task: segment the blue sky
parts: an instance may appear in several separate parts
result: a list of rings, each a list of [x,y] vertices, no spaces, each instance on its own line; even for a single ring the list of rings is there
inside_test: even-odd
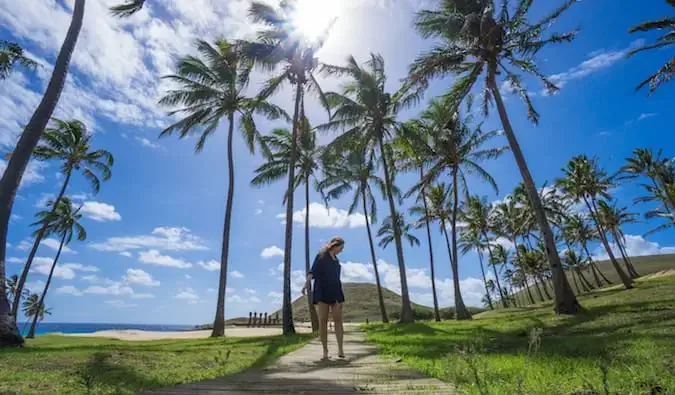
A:
[[[67,192],[82,202],[89,239],[69,245],[72,252],[64,253],[46,302],[54,311],[49,322],[104,322],[198,324],[211,321],[214,311],[226,186],[225,125],[213,136],[202,153],[193,154],[194,140],[157,139],[160,130],[171,121],[156,103],[167,86],[159,77],[170,72],[177,56],[193,53],[194,38],[250,37],[256,28],[245,20],[248,1],[196,0],[149,1],[149,8],[125,22],[110,18],[105,8],[116,1],[92,0],[87,2],[84,26],[71,63],[71,71],[55,117],[83,120],[94,133],[93,144],[115,154],[113,177],[95,197],[81,177],[76,176]],[[650,36],[629,35],[626,29],[637,22],[662,17],[673,10],[663,2],[614,4],[607,0],[579,2],[552,29],[556,31],[582,28],[575,42],[545,50],[539,56],[541,69],[563,88],[556,96],[543,96],[540,85],[526,79],[542,121],[535,128],[526,118],[522,101],[507,93],[506,106],[536,182],[552,181],[570,157],[580,153],[598,157],[605,168],[614,172],[635,147],[672,148],[672,123],[668,123],[668,108],[672,109],[674,86],[666,85],[650,97],[633,91],[635,85],[672,56],[664,50],[625,59],[628,50]],[[271,311],[279,306],[281,286],[279,267],[283,242],[282,207],[283,183],[260,189],[249,186],[254,169],[262,163],[260,156],[250,156],[238,135],[235,140],[236,183],[226,313],[228,317],[244,315],[251,311]],[[72,1],[36,0],[31,7],[19,7],[11,0],[0,0],[0,38],[19,41],[42,66],[37,72],[19,71],[3,82],[0,94],[0,152],[9,151],[39,100],[69,22]],[[332,9],[339,17],[331,36],[318,57],[326,63],[341,64],[350,53],[363,62],[371,51],[383,53],[392,90],[396,88],[412,59],[431,44],[419,38],[410,25],[414,11],[435,3],[428,0],[349,0],[338,3],[326,2],[319,9]],[[319,194],[311,193],[311,248],[313,253],[331,236],[340,235],[348,242],[342,258],[344,281],[373,281],[362,214],[347,215],[348,199],[331,202],[330,212],[321,207]],[[31,163],[15,204],[9,233],[8,274],[18,273],[31,241],[29,224],[41,201],[58,190],[60,180],[56,163]],[[416,302],[431,303],[427,251],[425,243],[419,248],[405,248],[411,295]],[[471,191],[499,201],[521,180],[511,153],[484,165],[499,182],[500,197],[478,180],[470,180]],[[632,254],[675,252],[672,230],[644,239],[641,235],[655,224],[639,223],[625,227]],[[482,294],[478,261],[474,253],[460,258],[459,271],[466,303],[478,306]],[[303,202],[298,193],[293,255],[293,288],[297,296],[304,274]],[[433,239],[441,304],[453,304],[448,256],[439,233]],[[42,244],[29,280],[31,290],[40,290],[54,252],[52,240]],[[396,291],[399,283],[394,248],[377,251],[384,283]],[[640,192],[634,185],[621,185],[614,195],[625,206]],[[308,114],[313,125],[326,121],[326,115],[312,99],[308,100]],[[292,108],[292,92],[286,88],[273,99],[290,112]],[[434,82],[426,99],[444,92],[452,82],[448,79]],[[324,90],[338,89],[340,81],[323,79]],[[401,187],[410,186],[415,176],[404,175],[397,180]],[[498,119],[492,114],[484,127],[500,129]],[[255,91],[266,76],[255,74],[250,90]],[[263,133],[280,125],[258,120]],[[539,1],[531,13],[536,17],[547,11]],[[404,117],[415,116],[422,107],[405,112]],[[635,212],[643,212],[648,206],[634,206]],[[387,207],[380,201],[380,212],[383,217]]]

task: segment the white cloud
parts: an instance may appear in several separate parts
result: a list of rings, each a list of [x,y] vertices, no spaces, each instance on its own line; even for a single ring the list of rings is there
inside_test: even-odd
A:
[[[121,215],[115,211],[115,206],[100,202],[92,201],[86,201],[83,205],[80,211],[84,216],[88,218],[98,222],[115,221],[121,221]]]
[[[208,271],[214,271],[219,270],[221,266],[220,262],[218,262],[214,260],[210,260],[208,261],[199,261],[197,264],[203,268]]]
[[[124,281],[130,284],[135,284],[152,287],[159,286],[160,282],[153,279],[151,275],[141,269],[133,269],[129,268],[131,269],[127,269],[126,274],[123,278]]]
[[[259,215],[263,213],[263,210],[259,208],[257,208],[254,213],[255,215]]]
[[[87,272],[97,272],[100,270],[98,267],[92,266],[87,266],[77,263],[65,263],[67,264],[63,264],[63,267],[78,271]]]
[[[184,277],[188,280],[192,278],[192,276],[188,274],[185,274]]]
[[[75,263],[68,263],[64,264],[57,264],[54,270],[53,277],[68,280],[76,278],[76,271],[91,272],[99,271],[97,267],[91,266],[86,266]],[[48,276],[53,262],[53,258],[43,257],[35,257],[32,264],[30,271],[36,273],[43,275]]]
[[[186,301],[187,303],[194,304],[199,300],[199,296],[198,295],[194,290],[194,289],[188,287],[188,288],[181,289],[178,294],[173,297],[177,299]]]
[[[23,219],[23,217],[19,215],[15,214],[11,214],[10,219],[10,220],[15,221],[19,221]]]
[[[638,122],[639,121],[649,118],[654,117],[658,115],[657,113],[641,113],[638,118]]]
[[[275,245],[271,246],[263,249],[260,256],[266,259],[278,256],[284,257],[284,251],[280,248]]]
[[[231,271],[230,274],[233,278],[244,278],[244,276],[241,272],[234,270],[236,271]]]
[[[52,238],[48,238],[41,241],[40,244],[48,247],[54,250],[58,250],[60,245],[60,241],[57,240]],[[64,244],[63,248],[62,249],[62,253],[67,253],[76,254],[76,251],[73,250],[66,245]]]
[[[137,304],[130,304],[122,300],[108,300],[103,303],[105,303],[113,307],[118,308],[130,308],[137,307]]]
[[[256,290],[248,288],[245,288],[244,291],[246,294],[256,294],[257,292]]]
[[[283,293],[279,292],[275,292],[273,291],[268,293],[268,297],[270,298],[270,303],[276,306],[281,305],[283,301]]]
[[[134,292],[132,288],[119,282],[108,280],[109,285],[105,286],[101,285],[93,285],[88,287],[83,290],[83,293],[89,294],[102,295],[126,296],[130,296],[134,294]]]
[[[23,259],[15,257],[10,257],[5,260],[9,263],[24,263],[25,261],[25,259]]]
[[[549,76],[550,81],[560,88],[563,88],[568,82],[585,78],[601,70],[608,69],[621,60],[625,58],[629,51],[643,44],[643,40],[637,40],[631,43],[629,47],[620,50],[610,51],[599,50],[590,54],[590,58],[564,72]],[[545,96],[550,93],[545,89],[540,93]]]
[[[125,257],[132,257],[132,254],[130,252],[126,251],[123,251],[118,254]]]
[[[310,227],[323,228],[346,228],[344,227],[355,228],[365,226],[366,220],[365,216],[359,213],[349,214],[347,210],[338,209],[333,207],[326,208],[325,205],[313,202],[309,206],[309,223]],[[306,208],[293,213],[293,222],[297,223],[304,224],[305,218]],[[285,221],[285,213],[277,214],[277,218],[281,219],[283,224]]]
[[[134,293],[129,296],[133,299],[147,299],[154,298],[155,296],[155,295],[148,293]]]
[[[234,294],[228,297],[227,296],[226,301],[230,303],[260,303],[261,301],[258,297],[254,296],[249,296],[249,297],[237,295],[238,294]]]
[[[139,261],[143,263],[156,265],[161,266],[172,267],[184,269],[192,267],[192,263],[176,258],[166,255],[161,255],[158,250],[139,251]]]
[[[23,175],[21,183],[21,187],[26,187],[35,184],[43,182],[45,180],[44,176],[39,171],[46,167],[44,163],[32,160],[29,163]],[[0,174],[4,174],[7,166],[7,161],[3,159],[0,159]],[[5,141],[5,137],[0,132],[0,147],[2,147]],[[4,111],[0,108],[0,114]],[[0,98],[0,104],[2,101]],[[4,86],[4,80],[3,83]],[[0,117],[1,120],[1,114]]]
[[[104,243],[94,243],[89,246],[92,248],[100,251],[119,252],[141,249],[150,249],[176,251],[197,251],[209,249],[203,243],[201,239],[191,233],[189,229],[180,227],[159,227],[154,229],[150,235],[114,237],[108,238]]]
[[[65,294],[70,294],[76,296],[83,296],[82,292],[73,286],[69,285],[65,286],[63,286],[56,289],[56,293]]]
[[[642,256],[664,254],[670,254],[675,253],[675,246],[661,246],[659,243],[646,240],[640,235],[633,235],[627,234],[626,236],[625,245],[628,256]],[[610,258],[602,245],[598,245],[592,253],[595,260],[605,260]],[[622,256],[616,244],[612,242],[610,246],[613,252],[617,258]]]
[[[19,250],[25,251],[31,249],[33,245],[33,244],[30,240],[26,239],[23,240],[15,247]]]
[[[51,193],[42,193],[39,199],[35,202],[35,207],[41,209],[45,209],[49,207],[49,202],[54,200],[57,197],[53,194]]]
[[[157,144],[152,142],[148,139],[143,137],[137,137],[139,136],[135,137],[136,141],[138,142],[143,146],[152,149],[158,149],[161,147]]]

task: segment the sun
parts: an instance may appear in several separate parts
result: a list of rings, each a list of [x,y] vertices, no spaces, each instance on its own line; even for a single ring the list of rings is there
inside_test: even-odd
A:
[[[316,42],[326,31],[339,15],[339,9],[337,5],[338,0],[296,0],[291,16],[291,19],[294,30],[306,40],[312,42]]]

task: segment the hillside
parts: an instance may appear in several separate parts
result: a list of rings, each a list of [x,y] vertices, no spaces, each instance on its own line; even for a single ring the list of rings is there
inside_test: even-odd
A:
[[[344,283],[343,288],[347,302],[343,307],[343,318],[345,322],[364,322],[367,320],[371,322],[379,321],[381,317],[379,307],[376,284],[352,283]],[[401,296],[388,289],[383,288],[383,296],[386,310],[390,320],[394,320],[399,317],[401,304]],[[299,297],[293,303],[293,315],[294,321],[303,322],[307,322],[310,320],[307,302],[305,297]],[[433,308],[413,303],[414,314],[421,319],[429,319],[433,318]],[[451,318],[454,309],[450,308],[445,308],[441,310],[441,315],[445,318]],[[482,309],[469,308],[474,312],[482,311]],[[281,317],[281,311],[272,312],[273,316],[278,313]]]

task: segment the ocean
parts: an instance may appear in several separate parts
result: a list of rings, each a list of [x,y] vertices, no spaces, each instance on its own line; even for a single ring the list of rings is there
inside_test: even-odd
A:
[[[178,331],[194,329],[194,326],[184,325],[160,325],[138,324],[118,324],[96,323],[40,323],[36,330],[36,335],[52,333],[91,333],[106,330],[133,330],[156,331]],[[19,327],[25,336],[30,326],[30,323],[19,323]]]

